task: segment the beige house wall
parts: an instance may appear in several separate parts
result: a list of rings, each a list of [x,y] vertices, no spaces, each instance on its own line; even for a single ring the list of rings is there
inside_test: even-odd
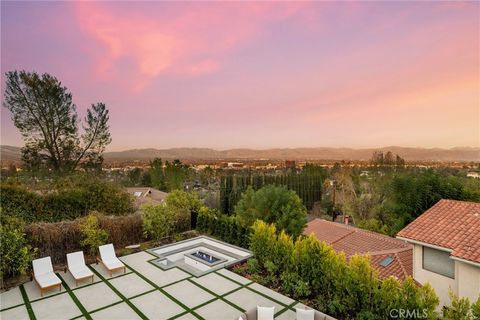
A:
[[[450,287],[459,297],[468,297],[471,302],[476,301],[480,293],[480,267],[479,267],[455,260],[455,278],[453,279],[427,270],[423,269],[423,259],[422,250],[423,246],[418,244],[414,244],[414,253],[413,262],[414,266],[413,275],[415,280],[422,284],[429,283],[435,290],[440,300],[439,307],[450,304],[449,291]]]
[[[475,266],[470,264],[459,261],[455,261],[458,266],[458,280],[457,278],[458,286],[458,295],[464,297],[469,297],[470,302],[474,302],[478,299],[480,292],[480,267]]]
[[[423,270],[423,263],[422,246],[415,243],[414,248],[414,269],[413,271],[414,279],[423,284],[429,283],[435,290],[440,300],[440,306],[445,304],[449,304],[450,299],[448,294],[450,286],[456,293],[456,280],[427,270]],[[455,270],[455,274],[457,274],[457,270]]]

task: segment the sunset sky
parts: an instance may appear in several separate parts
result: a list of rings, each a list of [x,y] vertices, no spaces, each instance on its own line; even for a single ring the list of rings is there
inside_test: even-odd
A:
[[[220,149],[241,147],[258,148],[283,147],[375,147],[392,145],[431,147],[480,146],[480,3],[416,2],[281,2],[217,3],[195,2],[9,2],[1,1],[1,50],[2,96],[6,71],[22,69],[55,75],[72,93],[81,117],[90,103],[105,102],[110,111],[110,124],[113,141],[107,150],[119,150],[135,148],[208,147]],[[6,109],[1,107],[1,144],[22,146],[22,140]]]

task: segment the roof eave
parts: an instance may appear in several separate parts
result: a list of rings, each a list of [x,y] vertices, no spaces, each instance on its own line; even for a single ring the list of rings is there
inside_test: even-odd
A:
[[[480,267],[480,263],[478,262],[473,261],[460,258],[455,256],[451,256],[450,258],[454,260],[455,260],[468,264],[478,267]]]
[[[395,238],[402,240],[415,244],[429,247],[435,249],[448,252],[451,253],[454,251],[450,248],[443,247],[428,243],[412,239],[404,237],[400,237],[398,236]]]

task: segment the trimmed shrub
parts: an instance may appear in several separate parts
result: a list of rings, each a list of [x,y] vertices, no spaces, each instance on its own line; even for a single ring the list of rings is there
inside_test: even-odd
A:
[[[242,226],[236,217],[232,216],[228,216],[221,214],[216,210],[205,207],[201,207],[198,212],[196,229],[200,232],[212,235],[232,244],[244,247],[248,247],[249,232],[249,228]]]
[[[111,183],[98,179],[88,179],[72,186],[63,186],[56,191],[45,194],[41,194],[30,191],[23,186],[16,184],[5,183],[1,185],[1,191],[0,204],[5,214],[19,217],[28,223],[35,222],[53,222],[65,220],[70,220],[87,215],[91,211],[96,211],[111,215],[125,215],[133,212],[133,198],[119,187]]]
[[[35,252],[25,238],[24,227],[24,222],[17,218],[6,216],[2,216],[0,227],[0,247],[1,251],[0,268],[0,275],[2,278],[26,273],[25,272],[29,269],[31,261],[35,255]]]
[[[337,253],[327,244],[318,240],[312,235],[299,237],[293,242],[292,238],[284,233],[277,234],[274,224],[269,225],[261,221],[256,221],[252,227],[250,247],[259,263],[259,269],[251,276],[257,278],[261,277],[263,282],[277,285],[279,291],[292,296],[297,299],[306,299],[313,302],[314,307],[339,319],[384,319],[389,318],[389,311],[393,308],[400,309],[417,310],[423,314],[424,309],[429,320],[437,317],[435,309],[439,302],[438,298],[430,285],[418,287],[411,277],[401,282],[391,277],[381,281],[370,263],[368,256],[352,256],[347,263],[344,253]]]
[[[38,248],[38,257],[50,256],[53,263],[64,263],[66,258],[66,254],[72,252],[85,249],[81,246],[82,235],[80,226],[84,219],[75,219],[77,220],[48,223],[43,222],[30,224],[25,227],[25,235],[27,240],[33,247]],[[139,214],[119,217],[97,215],[100,227],[108,233],[108,242],[112,243],[118,248],[143,241],[143,231],[142,216]]]

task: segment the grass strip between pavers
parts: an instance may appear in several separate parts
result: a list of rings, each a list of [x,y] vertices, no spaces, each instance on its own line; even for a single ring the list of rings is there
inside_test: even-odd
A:
[[[279,312],[275,314],[275,317],[277,317],[282,314],[290,310],[292,311],[296,311],[293,307],[300,302],[296,301],[294,301],[294,302],[288,305],[288,307],[283,309]]]
[[[243,284],[223,274],[219,272],[218,271],[220,270],[216,270],[215,273],[237,284],[242,286],[246,286],[251,284],[254,283],[254,282],[250,280],[250,282],[245,284]],[[226,270],[228,270],[227,268]],[[235,272],[234,274],[236,274]]]
[[[277,303],[283,307],[283,309],[282,309],[275,314],[275,317],[287,311],[287,310],[291,310],[295,311],[292,307],[298,303],[300,302],[296,301],[295,301],[289,305],[287,305],[269,296],[250,287],[250,285],[256,283],[252,281],[248,283],[243,285],[241,283],[230,278],[229,277],[218,272],[214,272],[221,276],[238,284],[242,285],[243,288],[247,288],[247,289],[256,293],[272,301]],[[231,293],[227,293],[223,296],[230,294]]]
[[[20,289],[23,300],[24,300],[27,311],[31,320],[36,320],[36,317],[33,310],[24,287],[23,285],[24,284],[20,285]]]
[[[243,312],[247,311],[242,308],[229,301],[224,298],[223,297],[235,291],[237,291],[241,289],[242,287],[232,290],[223,295],[219,295],[212,291],[207,288],[204,287],[200,284],[190,279],[186,279],[189,281],[193,284],[206,291],[217,298],[226,303],[232,306],[238,310]],[[195,309],[196,309],[199,307],[197,306]]]
[[[181,314],[191,313],[198,318],[204,320],[204,318],[199,315],[192,310],[192,309],[185,305],[167,292],[162,288],[164,287],[160,287],[152,281],[140,273],[130,266],[124,262],[123,262],[132,272],[136,274],[145,281],[161,292],[163,294],[171,300],[182,307],[183,308],[189,312],[184,312]],[[180,314],[174,316],[168,319],[173,319],[180,315]],[[165,287],[172,284],[167,284],[169,285],[163,286]],[[186,279],[181,279],[184,280]]]
[[[83,305],[78,299],[70,288],[67,284],[65,280],[57,273],[57,274],[61,280],[62,284],[64,287],[66,291],[70,296],[74,302],[80,310],[84,317],[88,320],[92,320],[92,318],[87,311]]]
[[[105,278],[96,270],[93,268],[89,266],[90,269],[108,286],[121,298],[121,300],[128,304],[131,309],[139,315],[142,319],[147,320],[149,319],[131,302],[117,289]],[[105,307],[109,307],[115,304],[111,304],[111,305]]]
[[[13,309],[20,306],[24,305],[26,303],[21,303],[19,304],[5,308],[0,310],[0,312],[3,312],[8,310]],[[23,296],[22,299],[23,301]]]

